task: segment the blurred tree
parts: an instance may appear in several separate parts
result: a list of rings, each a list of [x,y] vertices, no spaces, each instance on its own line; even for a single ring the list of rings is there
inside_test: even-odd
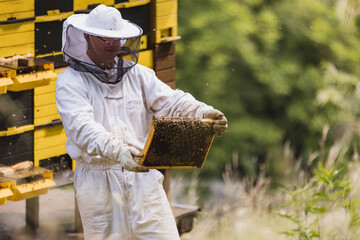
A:
[[[229,131],[221,138],[215,140],[205,165],[201,172],[203,176],[220,176],[225,164],[238,158],[241,171],[245,175],[252,176],[256,174],[259,165],[271,159],[271,166],[267,168],[268,174],[281,175],[284,170],[281,162],[283,145],[286,141],[290,142],[296,158],[307,160],[307,154],[318,149],[324,126],[328,125],[332,128],[341,122],[351,122],[355,120],[359,112],[357,104],[359,87],[360,38],[358,32],[358,1],[354,0],[279,0],[275,1],[269,0],[180,0],[179,5],[179,33],[183,38],[177,42],[177,86],[192,93],[195,97],[223,111],[229,120]]]

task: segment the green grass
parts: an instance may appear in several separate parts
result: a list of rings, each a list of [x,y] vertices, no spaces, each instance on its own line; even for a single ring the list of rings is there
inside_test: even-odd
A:
[[[299,168],[299,164],[292,164],[293,168],[289,170],[289,181],[283,184],[284,188],[271,189],[271,180],[262,174],[258,176],[256,184],[245,179],[240,179],[238,174],[230,166],[223,175],[223,179],[216,192],[207,197],[201,212],[195,221],[192,231],[181,236],[182,240],[200,239],[205,240],[230,240],[234,239],[269,240],[310,240],[314,239],[329,240],[354,240],[359,239],[360,233],[360,165],[357,147],[349,147],[349,142],[339,140],[329,150],[315,155],[322,160],[316,166],[309,169],[312,174],[304,174],[303,170]],[[196,173],[190,181],[179,178],[172,179],[178,195],[182,193],[179,189],[186,187],[188,192],[186,196],[171,196],[175,199],[183,201],[183,203],[195,205],[200,202],[196,191],[199,180]],[[284,161],[298,161],[293,159],[284,159]]]

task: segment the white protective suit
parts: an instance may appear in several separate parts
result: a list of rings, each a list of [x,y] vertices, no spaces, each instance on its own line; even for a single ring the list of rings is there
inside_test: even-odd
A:
[[[125,170],[118,161],[119,154],[126,145],[142,150],[149,132],[153,116],[185,116],[202,118],[206,112],[214,108],[194,99],[191,95],[180,90],[174,90],[159,80],[155,75],[154,71],[141,65],[136,65],[124,74],[120,82],[113,84],[108,84],[101,81],[92,73],[77,71],[69,67],[58,75],[56,89],[56,103],[67,136],[66,149],[71,158],[76,160],[74,183],[77,200],[84,229],[85,239],[113,239],[130,240],[134,239],[155,240],[166,240],[179,239],[175,221],[168,201],[162,185],[163,176],[158,170],[151,170],[147,172],[133,172]],[[75,52],[80,60],[87,62],[92,61],[85,55],[86,49],[85,41],[81,32],[75,40]],[[65,21],[63,33],[63,50],[65,54],[64,44],[69,38],[65,33],[74,31],[67,31],[67,25]]]
[[[114,86],[102,83],[90,74],[77,72],[69,67],[58,76],[56,91],[58,111],[61,116],[68,139],[66,143],[66,149],[68,153],[77,163],[74,182],[76,194],[86,239],[128,239],[165,240],[178,239],[178,235],[171,209],[162,186],[163,176],[158,170],[151,170],[146,173],[139,173],[122,170],[122,166],[106,156],[117,151],[117,147],[124,143],[142,150],[151,126],[152,116],[183,116],[202,117],[203,112],[211,107],[197,101],[190,95],[179,90],[173,90],[165,84],[158,80],[153,71],[141,65],[137,65],[124,76],[121,82]]]
[[[151,170],[146,173],[129,172],[111,158],[117,151],[118,146],[125,144],[143,149],[151,124],[152,116],[188,116],[202,118],[204,112],[213,108],[194,99],[191,95],[180,90],[173,90],[157,78],[152,70],[140,65],[135,65],[123,78],[121,82],[115,85],[102,83],[91,74],[78,72],[69,68],[60,73],[57,80],[56,93],[57,106],[67,135],[66,149],[68,153],[77,163],[74,182],[76,194],[86,239],[143,239],[170,240],[179,238],[171,209],[162,186],[163,176],[158,170]]]

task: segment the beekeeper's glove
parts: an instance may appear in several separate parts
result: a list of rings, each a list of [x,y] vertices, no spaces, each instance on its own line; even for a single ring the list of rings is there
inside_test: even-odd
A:
[[[125,169],[129,171],[140,172],[147,172],[150,170],[147,168],[137,163],[137,162],[143,154],[140,151],[135,148],[131,146],[124,145],[122,148],[123,152],[122,150],[118,155],[115,160],[121,164]]]
[[[228,126],[227,124],[227,120],[223,113],[220,111],[215,109],[211,109],[204,112],[203,117],[205,119],[211,119],[215,120],[213,126],[213,130],[215,133],[215,135],[219,137],[223,135],[226,131]]]

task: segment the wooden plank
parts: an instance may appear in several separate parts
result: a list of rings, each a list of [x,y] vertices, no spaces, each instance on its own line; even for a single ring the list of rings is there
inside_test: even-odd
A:
[[[0,14],[4,14],[8,13],[17,12],[34,11],[34,0],[9,0],[7,1],[2,1],[1,3]]]
[[[56,106],[56,105],[55,101],[53,104],[46,105],[34,108],[34,119],[35,119],[52,115],[56,115],[58,114]]]
[[[39,164],[40,160],[44,159],[58,156],[66,154],[65,143],[65,141],[62,145],[54,147],[48,149],[44,149],[39,151],[34,152],[34,163],[37,167]]]
[[[166,15],[177,14],[178,10],[178,4],[177,0],[168,0],[170,1],[162,2],[157,2],[156,5],[156,16],[162,16]]]
[[[64,128],[63,129],[61,124],[60,127],[59,131],[54,131],[51,129],[55,127],[51,127],[40,129],[36,129],[34,135],[35,140],[34,143],[34,152],[39,151],[43,149],[45,149],[51,152],[49,148],[55,147],[59,147],[65,144],[65,143],[67,139]],[[47,134],[43,136],[42,137],[43,134]]]
[[[60,119],[60,117],[57,112],[56,114],[53,114],[48,116],[37,118],[34,119],[34,125],[37,126],[47,124]]]
[[[174,81],[169,82],[165,83],[173,89],[177,88],[176,87],[176,82]]]
[[[75,11],[88,9],[88,6],[91,5],[99,4],[110,5],[114,5],[115,1],[113,0],[74,0],[73,4],[73,10]]]
[[[165,56],[163,57],[159,57],[155,58],[154,65],[154,70],[157,71],[171,68],[175,68],[176,64],[176,55],[174,54],[172,55]]]
[[[14,12],[2,14],[0,14],[0,21],[7,21],[9,19],[14,19],[14,18],[18,19],[22,19],[34,17],[34,11],[28,11],[26,12]]]
[[[48,85],[41,86],[34,88],[34,95],[35,97],[38,96],[47,94],[51,92],[54,92],[55,94],[56,84],[56,79],[52,79],[49,83]],[[58,71],[56,70],[54,71],[58,73]],[[35,106],[37,106],[36,104],[35,102]]]
[[[22,55],[30,53],[34,54],[34,43],[29,43],[31,44],[25,44],[13,46],[9,46],[0,48],[0,57],[10,57],[16,55]]]
[[[34,43],[34,33],[33,31],[29,31],[27,32],[19,32],[14,34],[0,35],[0,46],[1,48],[19,45],[30,44]]]
[[[51,92],[50,91],[46,94],[38,95],[34,95],[34,107],[38,107],[46,105],[55,104],[56,104],[55,93],[55,91]]]
[[[176,68],[169,68],[171,69],[167,69],[161,70],[156,72],[157,77],[162,81],[166,83],[170,82],[175,81],[176,77]]]
[[[175,42],[168,42],[170,43],[165,43],[157,44],[155,45],[154,56],[156,58],[160,57],[164,57],[166,56],[175,54]]]
[[[156,17],[156,25],[155,23],[156,30],[164,29],[169,28],[176,27],[177,25],[177,14],[173,14],[169,15]]]

